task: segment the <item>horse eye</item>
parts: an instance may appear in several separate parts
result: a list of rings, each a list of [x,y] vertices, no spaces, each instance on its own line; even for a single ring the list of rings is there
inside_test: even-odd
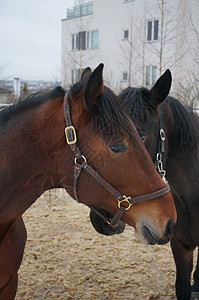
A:
[[[116,144],[109,146],[109,148],[112,152],[116,154],[125,152],[127,150],[127,146],[126,145],[122,143],[117,143],[119,144]]]
[[[146,137],[146,134],[145,136],[143,131],[141,131],[139,132],[138,130],[139,137],[140,135],[140,137],[143,142]]]

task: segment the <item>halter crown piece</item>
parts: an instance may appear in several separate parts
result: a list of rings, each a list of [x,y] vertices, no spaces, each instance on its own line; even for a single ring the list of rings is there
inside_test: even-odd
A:
[[[78,144],[76,130],[72,123],[68,99],[69,99],[69,95],[66,93],[63,104],[64,106],[64,115],[66,123],[65,133],[66,137],[67,144],[70,145],[71,150],[74,152],[74,180],[73,189],[75,198],[79,203],[78,192],[78,180],[81,173],[84,170],[94,178],[107,190],[117,199],[118,203],[118,209],[115,215],[111,220],[107,219],[95,208],[91,204],[90,208],[101,217],[112,227],[116,227],[122,216],[125,211],[129,209],[136,203],[144,201],[149,200],[162,196],[170,191],[169,185],[157,191],[147,194],[134,197],[123,195],[106,181],[93,167],[88,164],[86,157],[82,155]]]

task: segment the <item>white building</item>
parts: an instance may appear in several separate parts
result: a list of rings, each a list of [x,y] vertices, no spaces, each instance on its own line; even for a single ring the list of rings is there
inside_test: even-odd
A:
[[[14,90],[14,95],[17,101],[19,100],[21,93],[21,85],[20,78],[14,78],[13,88]]]
[[[199,59],[199,37],[199,4],[198,0],[95,0],[91,1],[76,1],[74,7],[67,9],[67,14],[66,18],[62,20],[62,76],[63,86],[76,82],[79,78],[81,71],[89,65],[93,70],[99,63],[103,62],[105,66],[104,75],[106,82],[111,88],[117,92],[128,86],[145,86],[150,87],[163,72],[168,68],[171,70],[173,77],[173,91],[182,83],[186,84],[187,76],[198,70],[199,63],[196,70],[195,59],[197,54]]]

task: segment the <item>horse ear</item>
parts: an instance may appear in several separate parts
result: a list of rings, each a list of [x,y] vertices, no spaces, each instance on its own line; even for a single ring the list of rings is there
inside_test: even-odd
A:
[[[169,69],[167,69],[163,75],[156,81],[155,85],[151,88],[150,93],[150,100],[151,104],[155,107],[162,102],[163,102],[168,95],[170,90],[172,79],[171,73]]]
[[[93,72],[90,76],[86,85],[85,91],[84,94],[85,102],[87,110],[87,111],[91,112],[97,103],[97,100],[100,95],[101,95],[103,88],[103,78],[102,73],[104,65],[103,64],[99,64],[99,65]]]
[[[92,72],[91,73],[91,69],[92,68],[88,67],[85,69],[84,70],[81,75],[81,79],[79,80],[86,79],[90,76]]]

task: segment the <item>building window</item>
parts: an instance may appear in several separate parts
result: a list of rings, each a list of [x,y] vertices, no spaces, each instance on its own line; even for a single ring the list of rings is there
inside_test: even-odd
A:
[[[80,79],[80,69],[73,69],[72,72],[72,84],[73,84],[79,81]]]
[[[148,21],[148,26],[147,37],[147,41],[151,41],[152,35],[152,21]]]
[[[87,3],[87,14],[92,14],[93,12],[93,3]]]
[[[146,86],[150,85],[150,66],[147,66],[146,69]]]
[[[146,86],[150,86],[154,84],[155,84],[155,83],[157,79],[157,67],[155,66],[147,66],[146,69]]]
[[[157,67],[156,66],[152,66],[152,85],[154,85],[157,79]]]
[[[72,34],[72,50],[79,50],[94,49],[99,47],[99,30],[94,30],[96,31],[87,31],[89,32],[83,31],[76,34]]]
[[[124,34],[123,37],[126,41],[129,37],[129,31],[128,30],[124,30]]]
[[[77,35],[72,34],[72,50],[85,50],[86,48],[86,32],[84,31],[82,32],[80,32],[76,34]]]
[[[74,9],[74,17],[78,17],[81,16],[80,12],[81,14],[80,6],[75,6]]]
[[[158,28],[159,22],[160,21],[156,20],[154,22],[154,40],[158,40]]]
[[[97,30],[95,31],[91,31],[91,47],[92,49],[100,47],[99,46],[99,31]]]
[[[77,33],[76,36],[76,45],[75,49],[80,50],[80,44],[79,33]]]
[[[76,49],[75,48],[75,36],[76,35],[72,34],[72,50]]]
[[[123,75],[123,81],[127,81],[128,77],[128,73],[126,72],[124,72]]]
[[[158,40],[158,32],[159,24],[159,20],[154,20],[152,21],[148,21],[147,28],[147,41],[154,41]]]
[[[85,50],[86,48],[86,32],[84,31],[82,32],[80,32],[80,49]]]
[[[86,48],[89,49],[90,47],[90,32],[86,32],[86,41],[87,45],[86,43]]]

